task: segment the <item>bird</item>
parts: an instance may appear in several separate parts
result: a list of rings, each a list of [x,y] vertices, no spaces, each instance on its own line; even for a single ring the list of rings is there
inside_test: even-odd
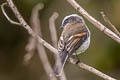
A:
[[[54,68],[53,70],[56,76],[60,76],[63,70],[65,64],[68,59],[72,57],[72,55],[77,55],[86,51],[88,48],[90,44],[90,38],[91,34],[90,31],[87,26],[83,18],[77,14],[71,14],[67,16],[63,19],[61,27],[63,30],[59,39],[58,44],[58,54],[60,58],[61,63],[61,67],[59,67],[59,63],[57,60],[55,63]]]

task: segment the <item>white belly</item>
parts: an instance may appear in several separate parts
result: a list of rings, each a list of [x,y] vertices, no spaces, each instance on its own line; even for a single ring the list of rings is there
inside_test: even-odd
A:
[[[74,55],[79,54],[85,52],[83,51],[87,50],[88,46],[89,48],[90,40],[90,36],[81,46],[77,49],[75,53],[72,54]]]

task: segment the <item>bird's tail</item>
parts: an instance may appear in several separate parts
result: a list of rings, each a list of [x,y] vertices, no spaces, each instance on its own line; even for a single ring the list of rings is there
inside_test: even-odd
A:
[[[63,70],[65,64],[68,57],[68,54],[66,52],[62,52],[61,54],[60,52],[60,56],[61,66],[58,60],[55,62],[54,69],[53,69],[55,74],[57,75],[55,76],[60,76]]]

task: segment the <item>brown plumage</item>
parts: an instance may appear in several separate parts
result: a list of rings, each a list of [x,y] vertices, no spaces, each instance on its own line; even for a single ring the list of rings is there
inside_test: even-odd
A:
[[[87,41],[89,36],[90,36],[90,33],[86,25],[85,24],[84,20],[82,19],[83,18],[77,15],[72,15],[72,16],[65,18],[65,20],[63,21],[63,31],[59,40],[59,42],[58,42],[58,51],[61,59],[62,65],[61,69],[58,70],[58,65],[57,64],[59,64],[59,63],[56,63],[54,67],[54,72],[56,73],[56,75],[59,75],[61,72],[67,59],[70,58],[73,55],[73,53],[75,53],[81,47],[84,42]],[[85,49],[82,49],[82,48],[85,48],[83,47],[82,47],[80,52],[85,52],[83,50],[86,50],[87,47],[89,46],[89,41],[87,47],[85,46],[86,48]]]

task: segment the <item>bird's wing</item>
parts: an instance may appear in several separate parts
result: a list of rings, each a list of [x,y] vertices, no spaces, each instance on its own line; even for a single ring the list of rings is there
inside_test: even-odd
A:
[[[85,32],[79,32],[74,34],[66,39],[62,37],[60,37],[58,45],[58,50],[62,63],[64,63],[65,59],[66,61],[66,58],[67,54],[70,58],[74,52],[83,44],[81,43],[85,43],[84,42],[87,38],[89,34],[87,31],[83,31]]]
[[[69,57],[71,57],[74,52],[82,45],[87,38],[88,36],[88,32],[81,32],[83,33],[78,33],[74,34],[70,37],[65,45],[65,49],[68,53]]]

